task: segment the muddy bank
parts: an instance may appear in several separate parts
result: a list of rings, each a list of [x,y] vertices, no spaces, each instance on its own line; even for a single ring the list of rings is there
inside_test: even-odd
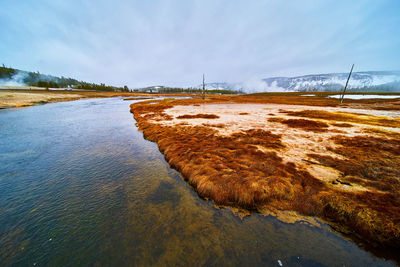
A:
[[[300,97],[281,97],[259,98],[258,97],[214,97],[205,101],[200,99],[152,101],[132,104],[130,109],[146,139],[156,142],[170,165],[177,169],[202,197],[213,200],[217,204],[239,207],[249,210],[287,210],[322,218],[339,230],[372,246],[394,248],[400,248],[400,181],[400,162],[399,113],[395,110],[388,111],[374,108],[386,106],[384,102],[367,102],[357,101],[338,107],[337,102],[330,99],[315,98],[307,103]],[[397,102],[391,101],[388,105],[397,106]]]

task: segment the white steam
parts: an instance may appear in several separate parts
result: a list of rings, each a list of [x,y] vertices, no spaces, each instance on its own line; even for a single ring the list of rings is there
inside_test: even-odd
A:
[[[246,92],[246,93],[265,92],[281,92],[286,91],[285,88],[277,86],[277,81],[274,81],[270,84],[260,79],[251,79],[247,81],[242,83],[242,90]]]
[[[19,71],[10,78],[12,79],[0,79],[0,85],[7,86],[25,86],[24,80],[28,75],[28,73]]]

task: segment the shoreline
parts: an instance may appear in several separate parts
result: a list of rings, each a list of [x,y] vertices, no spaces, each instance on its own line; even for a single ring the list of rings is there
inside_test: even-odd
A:
[[[45,90],[22,90],[24,89],[11,90],[7,89],[7,90],[2,89],[0,92],[0,109],[6,109],[15,108],[26,107],[44,104],[49,103],[69,101],[77,100],[87,98],[94,98],[121,97],[148,97],[148,94],[137,93],[115,92],[110,92],[78,91]]]
[[[145,138],[156,143],[170,165],[181,173],[183,177],[201,197],[212,200],[218,205],[237,207],[247,210],[260,212],[264,209],[282,211],[294,211],[302,215],[317,217],[329,223],[334,229],[373,247],[400,248],[400,230],[397,226],[400,221],[400,183],[396,178],[400,171],[396,166],[400,166],[400,116],[398,100],[350,100],[344,105],[339,106],[335,100],[316,97],[308,98],[293,96],[254,97],[250,96],[220,97],[213,96],[204,101],[200,99],[174,100],[155,100],[132,104],[131,109],[138,126]]]

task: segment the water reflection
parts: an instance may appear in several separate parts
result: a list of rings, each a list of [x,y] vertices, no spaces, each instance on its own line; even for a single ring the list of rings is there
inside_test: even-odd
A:
[[[315,266],[326,265],[390,265],[394,264],[377,258],[331,232],[325,224],[320,228],[302,224],[287,224],[270,217],[253,214],[242,219],[228,209],[218,209],[210,202],[200,199],[197,195],[165,161],[155,144],[144,140],[141,133],[137,131],[128,107],[131,102],[115,98],[111,99],[83,100],[12,110],[0,111],[0,253],[0,263],[22,265],[75,265],[79,264],[104,265],[267,265],[277,266],[279,260],[285,265]]]

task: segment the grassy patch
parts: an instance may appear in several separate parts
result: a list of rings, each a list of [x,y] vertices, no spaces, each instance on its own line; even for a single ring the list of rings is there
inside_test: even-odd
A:
[[[220,129],[225,128],[225,124],[220,123],[218,124],[213,124],[203,123],[202,125],[206,127],[209,127],[222,128]]]
[[[315,178],[306,171],[297,168],[295,164],[283,161],[276,152],[285,148],[280,135],[274,134],[266,130],[250,130],[226,136],[217,135],[217,125],[208,124],[200,126],[156,124],[152,121],[166,117],[164,110],[177,105],[194,105],[214,103],[299,103],[297,97],[281,96],[261,97],[223,97],[215,96],[206,99],[160,100],[156,104],[136,103],[130,106],[141,131],[146,138],[157,143],[161,151],[171,166],[177,169],[201,196],[222,205],[236,206],[250,210],[265,209],[293,210],[306,215],[319,216],[341,227],[337,229],[347,229],[367,242],[400,248],[400,185],[398,177],[400,177],[400,140],[394,138],[390,139],[366,136],[357,136],[353,138],[337,135],[330,140],[337,145],[328,148],[331,152],[342,156],[338,159],[324,155],[308,154],[318,164],[339,170],[343,175],[340,179],[341,183],[366,187],[369,191],[345,192]],[[351,123],[397,127],[400,121],[381,117],[310,110],[304,110],[297,112],[284,112],[289,115],[329,121],[336,127],[350,127]],[[304,119],[288,119],[276,117],[268,119],[292,127],[317,131],[325,131],[330,125],[320,121]],[[329,105],[331,100],[321,100],[317,96],[311,105]]]
[[[298,128],[302,129],[306,131],[319,132],[326,132],[329,125],[323,122],[311,120],[303,119],[285,119],[277,117],[273,117],[275,118],[269,118],[268,121],[275,122],[279,122],[288,126],[292,128]]]
[[[347,128],[353,127],[353,125],[348,123],[332,123],[331,125],[333,126]]]
[[[323,156],[315,154],[309,154],[310,157],[316,160],[321,164],[339,170],[342,174],[341,182],[352,184],[357,184],[369,188],[371,191],[360,193],[340,193],[332,195],[325,195],[320,198],[324,204],[325,216],[345,224],[352,228],[356,227],[358,232],[365,237],[384,243],[389,243],[395,246],[400,245],[400,206],[400,140],[373,137],[367,136],[346,137],[338,135],[331,139],[337,144],[337,148],[330,148],[332,152],[343,156],[344,159],[333,158],[329,156]]]
[[[378,135],[383,137],[395,139],[400,140],[400,133],[398,132],[388,131],[383,129],[371,128],[367,128],[362,131],[362,133]]]
[[[383,117],[368,115],[340,112],[331,112],[319,110],[304,110],[302,111],[286,111],[282,112],[290,116],[302,117],[320,119],[334,121],[346,122],[350,122],[369,125],[391,127],[400,127],[400,119],[394,119]]]
[[[220,117],[214,114],[202,114],[190,115],[184,114],[186,115],[181,115],[176,118],[179,119],[195,119],[199,118],[206,119],[216,119]]]

